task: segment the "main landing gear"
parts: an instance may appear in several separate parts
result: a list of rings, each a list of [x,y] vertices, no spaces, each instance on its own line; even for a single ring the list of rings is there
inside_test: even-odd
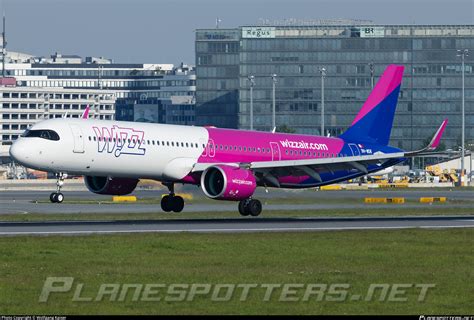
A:
[[[249,216],[247,215],[255,216],[259,216],[262,211],[262,205],[260,201],[256,199],[247,198],[249,199],[240,200],[238,207],[239,213],[243,216]]]
[[[50,194],[50,201],[53,203],[62,203],[64,199],[64,195],[60,192],[62,187],[64,183],[64,179],[67,178],[67,174],[60,172],[61,173],[56,173],[56,192]]]
[[[163,211],[168,212],[180,212],[183,210],[184,206],[184,201],[182,197],[180,196],[175,195],[174,190],[174,184],[172,183],[164,183],[165,186],[168,187],[169,191],[169,195],[166,195],[162,197],[161,202],[161,207]]]

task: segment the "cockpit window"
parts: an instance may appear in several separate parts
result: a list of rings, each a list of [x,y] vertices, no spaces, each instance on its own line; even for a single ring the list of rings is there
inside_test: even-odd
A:
[[[35,137],[56,141],[60,140],[60,139],[59,135],[54,131],[52,130],[48,130],[44,129],[46,130],[26,130],[22,135],[22,137],[30,138],[31,137]]]

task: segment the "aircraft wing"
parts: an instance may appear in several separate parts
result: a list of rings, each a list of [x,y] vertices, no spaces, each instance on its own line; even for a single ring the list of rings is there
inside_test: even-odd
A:
[[[379,153],[372,155],[325,158],[293,160],[267,161],[262,161],[246,163],[198,163],[194,165],[193,172],[203,171],[210,166],[222,164],[250,169],[254,171],[267,173],[274,170],[279,172],[278,176],[282,175],[283,176],[290,174],[291,175],[300,172],[311,176],[310,172],[335,171],[343,169],[355,169],[367,173],[367,166],[370,164],[377,164],[381,165],[386,161],[398,158],[403,158],[405,154],[404,152],[398,152],[396,153],[388,153],[390,154]]]

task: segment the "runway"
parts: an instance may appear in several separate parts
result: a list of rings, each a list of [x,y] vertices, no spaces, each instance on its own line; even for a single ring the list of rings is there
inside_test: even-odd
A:
[[[403,190],[324,191],[298,190],[279,190],[271,189],[268,194],[259,188],[254,196],[261,200],[264,206],[264,211],[281,210],[316,210],[339,209],[388,208],[394,208],[394,204],[373,204],[367,205],[363,203],[363,197],[403,197],[414,200],[420,197],[439,197],[446,196],[451,201],[444,207],[469,208],[474,208],[474,199],[471,191],[449,190],[413,190],[409,191]],[[61,204],[39,203],[48,201],[50,191],[1,191],[0,196],[0,214],[23,214],[32,213],[51,214],[90,213],[151,213],[162,212],[158,204],[140,203],[118,204],[74,204],[65,202]],[[222,201],[193,202],[185,205],[184,212],[211,212],[226,211],[237,212],[237,203]],[[98,195],[87,191],[69,191],[65,193],[66,199],[105,201],[110,201],[111,196]],[[164,191],[160,190],[149,191],[140,190],[133,193],[140,198],[160,198]],[[186,187],[182,192],[191,193],[197,199],[204,198],[199,188]],[[424,208],[428,205],[413,202],[404,204],[403,208]],[[280,199],[279,204],[272,204],[272,199]],[[308,203],[298,203],[298,200],[304,200]]]
[[[203,233],[234,233],[257,232],[309,232],[347,230],[374,230],[420,228],[474,228],[474,215],[467,216],[455,216],[433,217],[422,216],[418,217],[398,217],[330,218],[253,218],[225,219],[149,220],[127,221],[88,221],[34,222],[0,222],[0,236],[39,235],[80,235],[134,233],[178,233],[182,232]]]

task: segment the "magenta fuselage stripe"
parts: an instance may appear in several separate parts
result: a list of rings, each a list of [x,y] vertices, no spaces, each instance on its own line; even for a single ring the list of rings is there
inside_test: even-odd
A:
[[[320,137],[316,136],[263,132],[213,128],[206,128],[209,134],[209,140],[207,146],[198,160],[199,163],[213,163],[217,162],[226,163],[244,163],[262,161],[295,160],[321,158],[327,158],[329,154],[339,154],[344,145],[344,141],[339,138]]]
[[[374,88],[366,101],[354,120],[351,125],[353,125],[356,123],[366,115],[374,108],[378,105],[387,97],[398,87],[400,86],[402,79],[404,68],[403,66],[392,65],[387,68]]]

